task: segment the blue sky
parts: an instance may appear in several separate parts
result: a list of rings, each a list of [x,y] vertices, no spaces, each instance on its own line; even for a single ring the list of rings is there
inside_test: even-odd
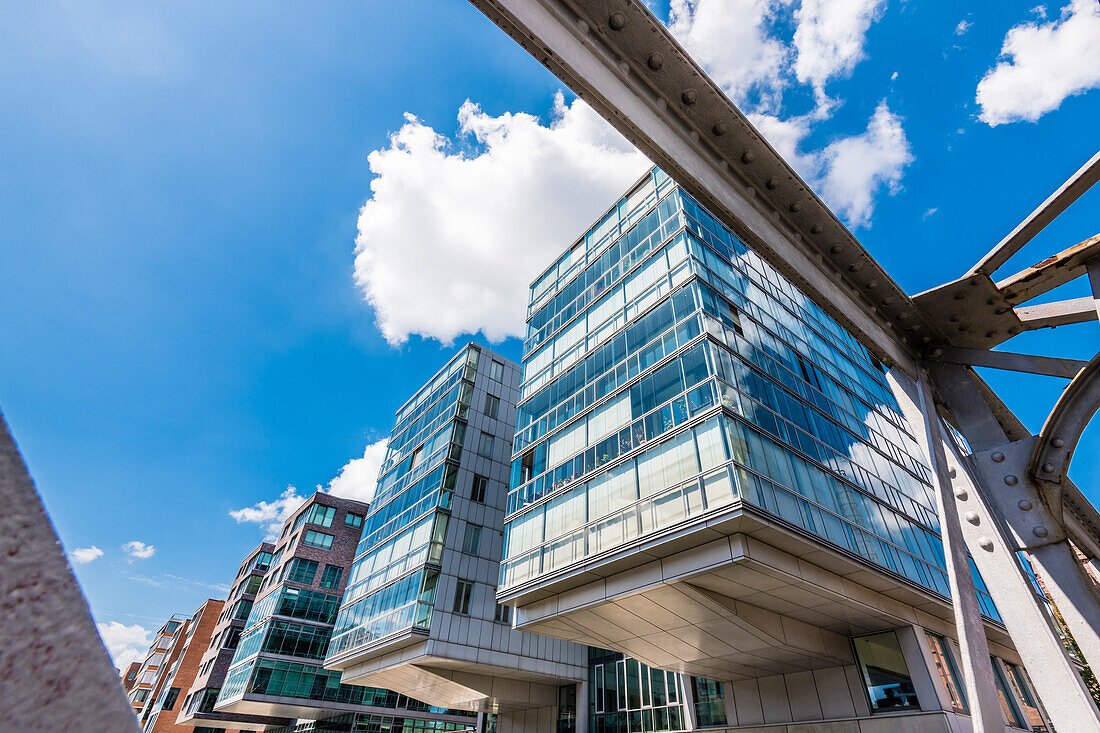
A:
[[[525,283],[608,205],[647,164],[554,79],[464,0],[420,0],[415,3],[7,3],[0,10],[0,224],[5,266],[0,269],[0,402],[67,549],[100,548],[75,567],[99,623],[143,627],[118,633],[112,648],[122,655],[171,612],[189,613],[231,579],[240,557],[264,537],[263,522],[236,521],[229,512],[253,507],[243,518],[276,520],[288,485],[304,495],[317,485],[369,490],[371,463],[398,407],[464,340],[497,341],[495,348],[516,359]],[[1100,16],[1094,2],[980,4],[967,12],[949,2],[700,0],[675,3],[672,25],[686,45],[837,210],[907,292],[918,292],[960,275],[1097,150],[1100,63],[1091,63]],[[1093,190],[1012,261],[1021,267],[1094,234],[1100,194]],[[988,375],[1034,431],[1062,388],[1056,379]],[[1093,323],[1016,339],[1012,348],[1082,358],[1094,355],[1100,329]],[[1074,465],[1075,480],[1095,499],[1097,437],[1090,434]],[[989,82],[979,105],[978,85],[999,63],[1009,65]],[[652,3],[659,18],[669,18],[668,4]]]

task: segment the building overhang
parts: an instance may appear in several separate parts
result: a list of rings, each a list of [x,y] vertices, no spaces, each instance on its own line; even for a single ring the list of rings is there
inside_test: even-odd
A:
[[[411,627],[394,634],[378,639],[366,644],[361,644],[350,648],[338,654],[326,658],[324,662],[324,668],[333,670],[344,671],[351,666],[360,664],[365,657],[374,658],[388,655],[414,645],[423,643],[428,637],[429,631],[416,627]]]
[[[218,707],[216,712],[233,714],[238,713],[279,718],[298,718],[315,719],[321,716],[330,717],[335,714],[351,712],[436,720],[468,724],[471,718],[463,716],[420,712],[397,708],[350,704],[331,701],[309,700],[287,697],[246,693],[243,697],[236,699]]]
[[[176,721],[177,725],[192,727],[201,727],[228,730],[264,731],[269,729],[288,726],[293,721],[288,717],[280,717],[253,715],[231,714],[217,712],[207,713],[196,712],[189,715],[180,714]]]
[[[722,512],[656,537],[646,537],[594,561],[576,565],[500,593],[500,600],[516,607],[515,627],[551,637],[622,651],[652,666],[721,679],[739,679],[851,664],[850,636],[931,621],[938,625],[954,623],[950,601],[811,538],[737,502]],[[1004,628],[987,620],[986,631],[991,641],[1011,645]]]
[[[390,689],[435,706],[492,713],[557,705],[558,686],[583,681],[587,676],[587,666],[566,664],[495,650],[482,646],[427,640],[415,646],[383,654],[368,654],[349,661],[343,669],[341,682]]]

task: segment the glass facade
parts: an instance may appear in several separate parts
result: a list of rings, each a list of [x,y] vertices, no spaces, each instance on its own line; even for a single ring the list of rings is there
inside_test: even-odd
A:
[[[919,702],[899,643],[895,632],[891,631],[854,638],[853,643],[859,668],[865,684],[872,711],[890,711],[910,709],[919,709]]]
[[[652,668],[620,653],[590,648],[589,653],[589,733],[660,733],[688,730],[688,717],[684,709],[684,698],[679,674]]]
[[[637,538],[741,502],[912,583],[947,597],[949,591],[929,470],[886,379],[883,367],[850,335],[662,173],[655,170],[532,285],[505,531],[505,552],[500,585],[506,590],[604,553]],[[980,584],[982,611],[997,619],[996,609]]]
[[[430,629],[443,546],[449,522],[456,477],[466,435],[474,377],[482,360],[480,348],[471,344],[460,352],[398,411],[374,498],[365,522],[329,651],[331,657],[417,629],[424,631]]]

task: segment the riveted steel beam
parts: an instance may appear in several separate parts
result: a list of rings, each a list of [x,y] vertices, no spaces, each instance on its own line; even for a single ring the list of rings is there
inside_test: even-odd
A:
[[[1025,330],[1030,330],[1089,322],[1097,320],[1097,308],[1093,297],[1083,297],[1050,303],[1022,306],[1014,309],[1016,314]]]
[[[1052,376],[1072,379],[1088,363],[1080,360],[984,350],[945,346],[933,349],[931,355],[936,361]]]
[[[1014,304],[1027,302],[1086,273],[1087,263],[1100,256],[1100,234],[1091,237],[1018,273],[996,283],[996,287],[1001,293],[1005,301]]]
[[[1038,480],[1058,484],[1065,478],[1074,451],[1087,424],[1100,407],[1100,353],[1072,381],[1060,397],[1043,427],[1031,457],[1029,473]]]
[[[878,358],[912,373],[915,347],[939,337],[910,299],[686,52],[640,0],[470,0],[478,7],[759,253],[865,345]]]
[[[968,274],[991,274],[1004,264],[1047,225],[1100,179],[1100,152],[1099,151],[990,252],[977,263]]]

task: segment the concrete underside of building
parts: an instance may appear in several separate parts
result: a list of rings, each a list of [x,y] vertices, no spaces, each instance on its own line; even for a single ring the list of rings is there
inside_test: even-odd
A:
[[[587,667],[557,663],[470,646],[427,640],[342,668],[342,681],[346,683],[381,687],[398,690],[407,695],[435,706],[495,713],[525,710],[556,705],[561,680],[583,680],[587,672]]]
[[[723,510],[620,547],[605,556],[541,576],[528,588],[519,586],[503,591],[501,600],[517,606],[517,628],[597,647],[620,650],[650,666],[717,679],[736,681],[854,664],[849,637],[912,625],[952,623],[950,602],[801,534],[737,501]],[[986,623],[990,643],[1012,644],[1003,628]]]

